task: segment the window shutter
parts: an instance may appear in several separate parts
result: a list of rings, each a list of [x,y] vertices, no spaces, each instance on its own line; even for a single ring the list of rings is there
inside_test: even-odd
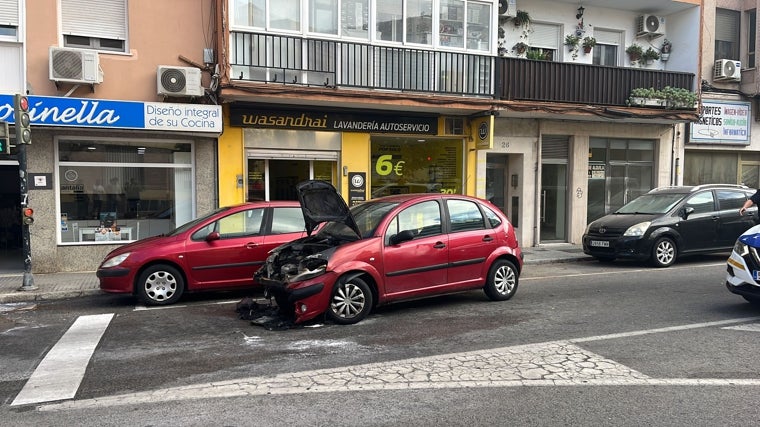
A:
[[[731,42],[738,42],[738,21],[739,15],[737,12],[723,9],[717,9],[716,11],[715,34],[716,40]]]
[[[533,31],[530,35],[529,42],[530,47],[553,49],[558,49],[559,45],[559,35],[560,33],[558,25],[543,24],[533,23]]]
[[[622,33],[620,32],[595,29],[593,35],[596,40],[598,44],[614,45],[618,46],[622,45],[621,40]]]
[[[0,25],[19,26],[19,2],[16,0],[0,0]]]
[[[561,159],[565,160],[568,159],[569,136],[563,135],[542,135],[541,150],[541,157],[544,159]]]
[[[67,35],[122,40],[126,40],[127,34],[126,0],[61,0],[62,26],[63,34]]]

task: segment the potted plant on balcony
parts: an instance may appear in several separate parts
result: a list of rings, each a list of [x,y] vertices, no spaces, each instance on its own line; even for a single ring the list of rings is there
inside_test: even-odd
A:
[[[522,42],[517,42],[514,46],[513,44],[512,50],[516,52],[517,55],[521,55],[525,53],[529,46],[526,43]]]
[[[660,58],[660,54],[651,47],[650,47],[645,51],[643,52],[642,57],[642,58],[648,66],[649,65],[653,63],[653,61],[657,60]]]
[[[650,87],[651,88],[636,88],[632,89],[627,103],[632,106],[638,106],[661,107],[665,106],[665,96],[663,92]]]
[[[631,63],[637,63],[641,58],[643,54],[643,49],[639,44],[633,43],[626,48],[626,52],[628,55]]]
[[[689,90],[682,88],[677,88],[666,86],[661,91],[666,103],[667,108],[674,109],[695,109],[695,105],[697,101],[697,95]]]
[[[568,46],[569,50],[572,54],[572,59],[575,60],[578,54],[578,48],[580,41],[580,37],[573,34],[568,34],[565,38],[565,45]]]
[[[583,40],[582,44],[584,51],[586,54],[590,53],[592,49],[596,44],[596,40],[594,37],[590,36],[586,36]]]
[[[531,18],[528,12],[523,10],[517,10],[515,14],[514,21],[514,22],[515,27],[528,26],[531,22]]]

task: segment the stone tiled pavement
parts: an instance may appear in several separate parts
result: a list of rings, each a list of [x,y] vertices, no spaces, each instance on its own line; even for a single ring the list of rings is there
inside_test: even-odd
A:
[[[78,272],[67,272],[48,274],[30,274],[25,284],[24,281],[23,266],[19,269],[10,269],[0,270],[0,303],[10,303],[72,298],[90,295],[96,295],[101,293],[98,286],[98,282],[94,271]],[[551,262],[568,262],[592,259],[583,253],[580,245],[564,244],[557,244],[538,247],[523,248],[524,258],[526,265]]]

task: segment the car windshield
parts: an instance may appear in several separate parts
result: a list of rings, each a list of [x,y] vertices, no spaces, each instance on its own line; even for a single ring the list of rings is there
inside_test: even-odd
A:
[[[366,202],[352,207],[350,211],[361,233],[361,237],[365,238],[374,234],[375,230],[382,219],[387,213],[397,205],[397,203],[381,202]],[[349,234],[355,237],[355,233],[349,229],[346,225],[341,222],[328,222],[319,233],[326,233],[335,236],[339,236]]]
[[[662,214],[667,212],[672,209],[675,205],[685,197],[685,194],[679,193],[669,193],[665,194],[648,194],[642,195],[617,210],[614,214]]]
[[[217,214],[217,213],[225,211],[229,209],[229,207],[222,207],[211,212],[201,217],[195,219],[178,227],[170,232],[165,234],[167,236],[173,236],[183,232],[194,226],[199,223],[204,221],[208,218]]]

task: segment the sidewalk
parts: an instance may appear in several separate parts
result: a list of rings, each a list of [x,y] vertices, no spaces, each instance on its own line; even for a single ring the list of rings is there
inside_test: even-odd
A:
[[[67,272],[48,274],[32,274],[32,279],[35,290],[19,290],[23,285],[23,269],[9,271],[0,271],[0,304],[73,298],[84,296],[101,294],[95,272]],[[525,265],[559,262],[569,262],[591,260],[590,256],[584,254],[580,245],[562,244],[554,244],[537,247],[523,248]]]

